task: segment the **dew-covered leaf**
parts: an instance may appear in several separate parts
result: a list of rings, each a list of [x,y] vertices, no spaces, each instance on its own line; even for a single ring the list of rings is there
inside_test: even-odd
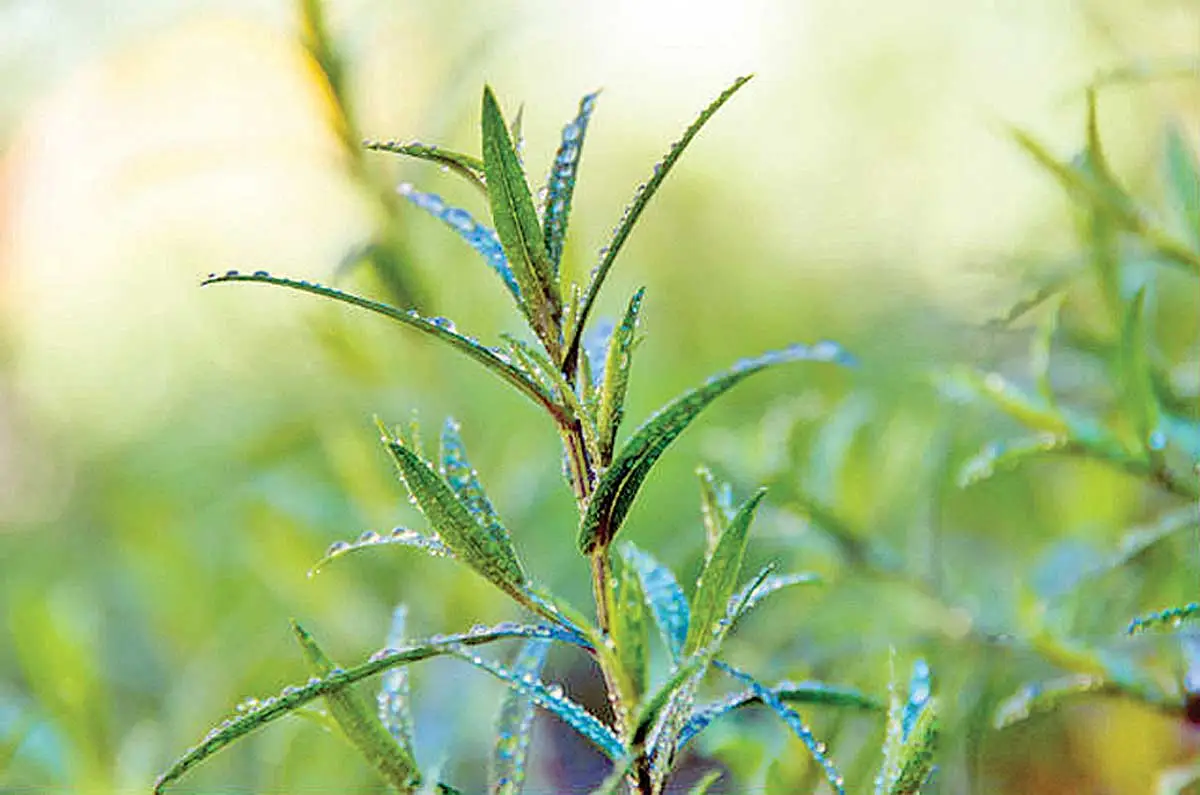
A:
[[[624,542],[619,549],[623,560],[637,571],[645,601],[675,664],[679,661],[688,630],[690,610],[685,594],[671,571],[652,556],[629,542]]]
[[[429,145],[414,141],[410,142],[365,140],[362,145],[368,150],[391,153],[431,162],[447,169],[461,176],[486,195],[487,190],[483,161],[478,158],[434,145]]]
[[[822,578],[818,575],[813,573],[794,573],[782,575],[769,574],[763,578],[756,578],[731,597],[726,608],[727,613],[740,606],[742,614],[752,609],[764,599],[782,589],[797,585],[818,584],[822,582]]]
[[[827,754],[825,745],[816,738],[798,713],[779,698],[774,691],[747,674],[718,660],[715,665],[753,691],[757,697],[781,719],[803,743],[814,760],[821,768],[827,781],[834,793],[838,795],[845,795],[844,780]]]
[[[589,121],[599,92],[594,92],[586,95],[581,99],[576,117],[563,128],[559,147],[552,165],[547,187],[545,210],[543,216],[544,244],[554,275],[558,275],[581,153]]]
[[[799,682],[783,681],[771,687],[771,691],[784,703],[848,708],[871,711],[880,711],[885,708],[879,701],[853,688],[832,685],[822,682]],[[676,747],[681,750],[698,734],[709,726],[712,722],[737,709],[762,702],[755,689],[745,689],[722,698],[696,707],[692,712],[679,735]]]
[[[708,641],[712,635],[716,622],[725,618],[738,580],[747,543],[749,527],[758,506],[766,491],[762,489],[741,505],[724,530],[713,553],[705,563],[698,577],[690,608],[691,617],[689,631],[682,650],[685,655],[693,653]]]
[[[383,725],[398,744],[412,757],[414,744],[414,728],[410,702],[410,684],[407,666],[402,666],[386,671],[382,676],[377,702],[379,719]],[[386,643],[386,648],[400,648],[405,645],[406,637],[407,609],[402,603],[394,609]]]
[[[932,697],[930,669],[923,659],[914,661],[907,697],[901,697],[894,677],[891,687],[891,701],[883,751],[883,762],[876,780],[875,795],[917,795],[932,773],[934,753],[939,730],[936,711],[936,702]]]
[[[467,456],[459,424],[450,417],[444,423],[440,441],[440,472],[461,502],[484,529],[491,541],[500,548],[510,551],[504,554],[515,562],[516,558],[509,533],[495,510]]]
[[[710,558],[734,513],[731,485],[727,483],[719,483],[707,467],[699,467],[696,472],[700,480],[701,498],[701,515],[706,537],[705,558]]]
[[[309,572],[309,577],[314,576],[335,560],[365,549],[383,546],[401,546],[417,548],[434,557],[455,557],[453,552],[436,536],[425,535],[417,531],[402,527],[397,527],[385,535],[372,531],[365,531],[354,542],[338,541],[329,546],[324,556],[313,565]]]
[[[1081,696],[1101,694],[1112,692],[1112,685],[1104,677],[1090,674],[1076,674],[1049,681],[1026,684],[1014,695],[1004,700],[996,709],[993,720],[995,728],[1004,729],[1028,719],[1034,715],[1057,710],[1063,703]]]
[[[526,760],[532,732],[535,705],[529,693],[511,687],[507,692],[501,707],[497,723],[496,740],[489,777],[491,792],[495,795],[520,795],[524,786]],[[511,666],[512,675],[522,680],[526,677],[539,678],[550,644],[544,640],[530,640],[523,645]]]
[[[624,414],[624,406],[632,360],[632,353],[637,341],[636,337],[639,315],[645,288],[640,288],[632,297],[620,325],[616,327],[609,338],[602,378],[598,392],[597,423],[599,466],[608,466],[612,459],[617,433]]]
[[[523,309],[534,331],[555,358],[561,353],[561,320],[562,306],[554,271],[548,258],[534,204],[524,173],[512,144],[500,107],[490,88],[485,88],[482,105],[482,141],[489,202],[496,230],[521,293]]]
[[[410,747],[400,743],[384,725],[365,699],[350,686],[324,695],[329,711],[347,738],[381,777],[400,793],[415,793],[420,784],[421,777]],[[304,652],[311,673],[318,677],[325,677],[338,670],[310,634],[293,620],[292,627],[296,637]]]
[[[618,531],[645,478],[662,453],[711,402],[748,377],[773,365],[793,361],[815,361],[848,364],[853,361],[840,345],[824,340],[811,346],[797,345],[741,362],[725,372],[710,378],[701,386],[683,394],[659,410],[632,434],[598,482],[581,523],[578,546],[586,554],[609,545]]]
[[[1136,618],[1130,622],[1126,630],[1126,634],[1133,635],[1158,630],[1171,630],[1193,621],[1200,615],[1200,603],[1193,602],[1177,607],[1161,610]]]
[[[489,227],[475,220],[469,212],[461,208],[448,205],[439,195],[416,190],[413,186],[403,182],[396,190],[412,203],[443,222],[455,232],[473,249],[482,256],[491,269],[499,276],[517,303],[521,306],[521,293],[496,232]]]
[[[1169,199],[1180,221],[1181,228],[1190,236],[1194,247],[1200,250],[1200,164],[1195,153],[1182,132],[1176,125],[1167,128],[1164,145],[1164,171]]]
[[[649,630],[646,613],[646,596],[643,591],[638,562],[632,559],[636,552],[626,555],[628,548],[623,545],[617,550],[621,563],[616,573],[617,579],[616,587],[609,589],[613,602],[610,612],[610,632],[628,692],[622,694],[622,704],[633,711],[646,691],[649,657]]]
[[[507,593],[521,600],[529,581],[505,530],[490,526],[490,519],[477,513],[474,505],[463,498],[435,468],[396,438],[388,437],[384,441],[396,464],[399,475],[420,509],[443,542],[457,557]]]
[[[691,141],[703,126],[731,96],[749,80],[749,75],[737,79],[714,100],[685,131],[679,140],[672,145],[662,160],[655,165],[650,179],[642,185],[615,228],[611,240],[602,251],[600,261],[594,270],[570,332],[565,360],[568,367],[573,367],[590,312],[616,257],[645,208]]]
[[[959,470],[956,482],[960,488],[968,488],[993,477],[996,473],[1015,469],[1026,461],[1065,450],[1070,444],[1069,438],[1051,433],[1044,433],[1037,436],[988,442],[981,451],[965,462]]]
[[[425,318],[412,311],[407,311],[318,283],[270,275],[264,271],[249,273],[229,271],[223,274],[211,274],[203,281],[204,285],[228,282],[254,282],[286,287],[335,300],[375,312],[444,342],[492,371],[554,416],[558,416],[561,410],[550,397],[508,360],[470,337],[457,333],[450,321],[440,318]]]
[[[518,625],[507,622],[493,627],[477,626],[470,632],[419,640],[399,649],[384,649],[372,655],[367,661],[348,669],[334,669],[324,676],[313,677],[305,685],[285,687],[278,695],[261,700],[252,699],[232,717],[210,731],[199,744],[190,749],[156,780],[154,787],[156,795],[201,762],[237,740],[283,717],[299,710],[315,700],[341,691],[357,682],[400,666],[459,651],[465,646],[476,646],[507,638],[544,638],[579,646],[583,641],[576,635],[548,625]]]
[[[612,760],[623,758],[626,750],[611,729],[580,705],[566,696],[559,685],[545,683],[532,674],[517,675],[511,670],[464,649],[451,649],[454,655],[489,673],[530,698],[537,705],[550,712]]]

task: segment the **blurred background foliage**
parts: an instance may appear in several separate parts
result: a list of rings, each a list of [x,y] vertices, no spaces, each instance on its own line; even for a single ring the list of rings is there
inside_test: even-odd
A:
[[[984,442],[1016,433],[999,413],[949,405],[928,386],[928,374],[964,362],[1024,378],[1034,321],[987,323],[1088,257],[1076,211],[1053,180],[1011,141],[1008,124],[1029,130],[1065,159],[1084,145],[1085,86],[1105,73],[1098,115],[1112,165],[1134,194],[1162,207],[1168,130],[1194,155],[1200,126],[1200,6],[1186,0],[980,3],[758,0],[740,5],[623,0],[582,4],[329,0],[324,56],[292,2],[6,0],[0,13],[0,792],[134,793],[241,699],[305,677],[286,619],[301,617],[342,660],[360,659],[381,643],[393,604],[407,602],[412,631],[427,634],[513,617],[484,582],[458,568],[387,550],[304,576],[330,542],[417,521],[392,475],[371,420],[456,416],[486,484],[536,574],[579,604],[589,599],[553,431],[526,405],[466,363],[374,318],[258,286],[197,290],[209,270],[261,268],[406,297],[485,340],[518,325],[502,289],[460,241],[390,195],[401,179],[476,207],[477,198],[429,165],[354,150],[357,136],[435,141],[474,153],[480,84],[493,83],[511,115],[523,100],[528,168],[541,175],[581,93],[604,87],[582,167],[565,267],[583,275],[638,182],[677,133],[734,74],[759,73],[693,146],[633,238],[601,309],[613,314],[636,284],[649,286],[646,327],[628,412],[636,418],[739,356],[818,337],[838,338],[864,360],[855,376],[796,368],[751,382],[714,409],[664,460],[631,517],[630,536],[690,577],[703,554],[693,467],[702,460],[746,494],[760,481],[772,486],[751,554],[830,576],[830,587],[785,593],[748,622],[733,642],[732,659],[769,677],[822,677],[884,693],[889,645],[930,657],[950,719],[939,793],[1154,793],[1160,772],[1188,761],[1197,741],[1182,718],[1095,699],[999,733],[991,710],[1021,684],[1056,672],[1041,656],[987,642],[1042,621],[1103,646],[1136,613],[1194,599],[1198,566],[1194,522],[1130,564],[1075,585],[1134,528],[1188,504],[1124,473],[1076,459],[1033,463],[963,491],[956,472]],[[305,721],[286,722],[205,764],[183,791],[375,791],[376,782],[346,746]],[[499,686],[452,662],[414,668],[419,754],[469,790],[478,788]],[[733,791],[797,791],[814,773],[794,740],[752,715],[714,727],[699,749],[744,782]],[[1200,363],[1196,280],[1135,262],[1160,283],[1149,326],[1161,362],[1194,422]],[[603,767],[548,720],[539,725],[532,793],[598,781]],[[819,733],[839,733],[833,756],[852,772],[856,746],[879,747],[875,718],[814,714]],[[1070,350],[1056,364],[1056,386],[1075,403],[1103,403],[1112,384]],[[602,707],[591,670],[565,652],[550,665],[584,701]],[[1094,295],[1070,293],[1062,326],[1095,331]],[[884,553],[854,567],[831,540],[839,527]],[[1120,653],[1173,658],[1169,642],[1143,641]]]

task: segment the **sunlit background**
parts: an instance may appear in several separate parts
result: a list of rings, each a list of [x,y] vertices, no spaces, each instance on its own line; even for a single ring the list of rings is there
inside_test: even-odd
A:
[[[734,639],[735,656],[771,678],[821,676],[885,694],[889,645],[940,654],[970,716],[1047,666],[963,644],[964,624],[1011,631],[1029,588],[1040,594],[1171,504],[1135,480],[1094,466],[1060,465],[958,493],[948,468],[1002,424],[974,416],[963,439],[920,383],[926,371],[959,362],[1019,368],[1027,347],[1022,331],[987,331],[985,325],[1082,255],[1067,199],[1008,135],[1020,126],[1065,158],[1083,145],[1086,85],[1106,74],[1098,115],[1113,166],[1138,194],[1159,191],[1164,130],[1179,128],[1195,149],[1200,121],[1200,81],[1176,73],[1200,56],[1200,6],[1188,1],[1003,2],[782,0],[724,3],[624,0],[593,3],[327,0],[327,27],[345,72],[336,93],[306,47],[297,3],[270,1],[5,0],[0,14],[0,792],[135,793],[241,700],[306,676],[286,621],[298,616],[344,661],[359,660],[382,642],[392,605],[407,602],[414,633],[434,634],[516,615],[474,574],[391,550],[352,559],[311,580],[304,574],[330,542],[402,523],[420,526],[378,445],[372,417],[401,422],[416,409],[432,429],[448,414],[461,420],[474,460],[532,569],[581,605],[589,596],[552,428],[487,374],[385,322],[256,285],[197,287],[209,271],[263,269],[407,298],[487,340],[519,324],[502,286],[458,239],[389,192],[406,180],[484,212],[476,197],[431,165],[348,149],[346,136],[435,142],[478,153],[479,91],[492,84],[510,116],[523,104],[529,173],[541,176],[582,93],[602,88],[584,155],[565,267],[582,279],[640,180],[699,110],[739,73],[757,76],[702,132],[647,213],[608,285],[600,314],[616,312],[636,285],[647,285],[646,332],[631,390],[630,422],[737,357],[800,340],[838,338],[865,362],[858,379],[800,367],[747,386],[716,407],[667,454],[630,520],[635,540],[692,576],[703,551],[692,468],[703,460],[747,494],[759,479],[787,471],[826,491],[858,526],[891,542],[921,577],[934,566],[923,528],[938,524],[947,539],[940,573],[953,616],[868,582],[781,596]],[[1090,702],[1029,727],[953,740],[938,793],[1155,793],[1160,771],[1187,761],[1191,741],[1180,722],[1116,702]],[[312,723],[287,720],[204,765],[180,792],[382,791],[349,747]],[[454,662],[416,667],[418,756],[478,792],[500,685]],[[749,783],[773,764],[780,781],[807,780],[802,746],[762,720],[714,728],[689,768],[723,765]],[[1086,614],[1089,632],[1116,632],[1126,616],[1194,595],[1195,546],[1178,545],[1151,563],[1159,591],[1120,575],[1100,583],[1113,615]],[[831,557],[776,489],[757,528],[753,556],[797,569],[831,567]],[[538,723],[531,794],[597,783],[604,768],[549,719]],[[1160,322],[1161,344],[1189,372],[1200,357],[1194,300]],[[601,698],[587,666],[565,652],[550,669],[597,709]],[[820,456],[856,423],[869,430],[832,474]],[[846,755],[879,736],[873,719],[855,716]],[[352,256],[372,242],[392,275],[379,278]]]

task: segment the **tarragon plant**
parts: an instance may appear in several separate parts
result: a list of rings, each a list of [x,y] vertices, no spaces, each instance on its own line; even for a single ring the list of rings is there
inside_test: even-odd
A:
[[[368,142],[368,148],[435,162],[468,182],[486,198],[490,226],[436,196],[402,184],[399,193],[458,233],[500,278],[530,331],[491,347],[456,329],[455,324],[320,284],[257,272],[213,274],[204,283],[256,282],[294,289],[367,309],[448,345],[499,377],[549,418],[561,437],[566,475],[578,510],[575,544],[590,563],[594,607],[588,615],[541,586],[509,534],[468,459],[459,425],[447,419],[436,445],[425,443],[416,424],[379,428],[400,480],[429,524],[425,532],[404,528],[333,544],[316,569],[361,549],[393,544],[456,560],[475,570],[529,615],[527,622],[473,627],[459,633],[416,640],[406,637],[403,608],[398,608],[386,647],[354,666],[339,667],[304,627],[293,625],[312,677],[265,700],[248,700],[162,774],[155,786],[156,794],[220,749],[274,721],[323,700],[327,722],[335,723],[386,783],[400,793],[458,791],[422,772],[413,751],[406,665],[435,657],[457,657],[508,685],[497,728],[489,791],[509,795],[522,791],[534,706],[550,711],[612,761],[612,772],[597,792],[660,793],[687,743],[716,719],[749,704],[764,704],[801,739],[832,792],[844,793],[843,777],[795,707],[806,703],[882,710],[876,700],[853,689],[812,682],[766,684],[719,659],[730,630],[754,606],[778,589],[817,581],[811,574],[777,574],[771,565],[744,578],[742,571],[750,524],[764,496],[762,489],[735,503],[728,488],[701,470],[701,505],[708,550],[690,597],[656,557],[619,536],[643,482],[666,449],[710,403],[742,381],[763,370],[792,361],[851,366],[854,361],[836,342],[793,346],[740,361],[664,406],[622,440],[620,434],[644,294],[637,289],[617,323],[590,323],[600,290],[639,217],[696,133],[749,78],[740,78],[716,98],[670,148],[623,214],[586,284],[568,284],[560,267],[581,150],[597,95],[584,96],[574,119],[565,126],[545,190],[536,199],[523,168],[519,132],[510,128],[491,89],[483,90],[482,158],[418,143]],[[918,661],[907,698],[894,694],[877,794],[917,793],[930,774],[936,725],[927,667]],[[611,707],[611,721],[597,717],[539,674],[551,643],[576,647],[596,660]],[[699,700],[701,682],[715,669],[738,688],[716,701]],[[657,676],[649,664],[652,627],[662,639],[671,665]],[[509,663],[483,656],[486,647],[509,638],[521,641]],[[356,684],[381,675],[377,709],[357,691]],[[700,793],[714,782],[711,776],[694,790]]]

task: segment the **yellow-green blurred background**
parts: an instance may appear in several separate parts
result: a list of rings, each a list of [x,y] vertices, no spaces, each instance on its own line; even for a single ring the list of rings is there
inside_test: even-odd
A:
[[[952,417],[921,384],[924,372],[956,362],[1018,367],[1026,353],[1024,332],[982,330],[1044,277],[1081,256],[1067,199],[1007,136],[1009,124],[1031,130],[1065,158],[1083,144],[1084,86],[1109,69],[1159,70],[1200,58],[1200,4],[1183,1],[758,0],[741,4],[636,0],[585,3],[328,0],[328,33],[345,66],[344,101],[361,136],[425,140],[477,153],[479,90],[490,82],[511,115],[523,101],[528,168],[537,181],[582,93],[603,87],[583,158],[565,267],[585,275],[634,188],[699,109],[738,73],[758,74],[693,144],[638,228],[609,283],[600,314],[616,312],[637,284],[649,289],[629,422],[738,357],[799,340],[835,337],[861,356],[856,376],[798,366],[748,385],[711,410],[665,457],[630,518],[629,536],[693,577],[703,547],[692,467],[704,460],[746,494],[758,480],[800,478],[946,594],[950,615],[899,587],[844,578],[828,590],[783,593],[734,638],[730,656],[768,678],[818,676],[884,693],[889,645],[930,655],[963,719],[948,743],[939,793],[1154,793],[1159,771],[1187,759],[1189,737],[1174,720],[1102,701],[1002,734],[967,719],[1048,666],[958,642],[973,623],[998,631],[1018,626],[1022,593],[1053,591],[1056,578],[1115,545],[1126,529],[1174,505],[1134,479],[1080,463],[1049,464],[960,494],[950,469],[982,441],[1014,430],[988,416]],[[425,635],[516,616],[488,585],[456,566],[386,549],[305,577],[329,542],[400,524],[419,525],[378,446],[372,418],[459,418],[474,461],[532,570],[581,605],[589,599],[554,433],[523,401],[461,359],[380,320],[258,285],[197,287],[209,270],[259,269],[380,290],[364,273],[334,275],[346,254],[385,233],[421,308],[487,340],[519,323],[501,285],[460,241],[414,208],[380,200],[380,188],[405,179],[483,211],[478,199],[431,165],[347,152],[339,106],[304,43],[297,5],[284,1],[2,0],[0,17],[0,792],[135,793],[238,702],[305,676],[286,619],[300,617],[342,661],[358,660],[382,643],[392,605],[407,602],[412,630]],[[350,748],[310,723],[285,721],[202,766],[180,792],[373,792],[377,784]],[[415,668],[418,755],[476,792],[500,686],[460,664]],[[1099,119],[1114,166],[1138,195],[1157,196],[1164,129],[1174,124],[1194,146],[1200,123],[1200,81],[1145,79],[1102,90]],[[1069,629],[1104,635],[1138,611],[1194,596],[1195,548],[1179,545],[1132,573],[1103,580]],[[778,729],[754,720],[714,730],[700,751],[761,789],[761,769],[777,757],[772,780],[802,782],[803,752]],[[836,572],[830,553],[775,487],[756,529],[755,559]],[[599,764],[548,721],[539,723],[531,793],[598,779]],[[1197,366],[1196,282],[1180,279],[1174,313],[1157,316],[1159,342],[1185,373]],[[598,705],[588,670],[564,652],[550,668]],[[858,425],[864,428],[836,473],[821,456]],[[855,716],[848,737],[877,743],[876,720]],[[1070,389],[1103,389],[1068,371]]]

